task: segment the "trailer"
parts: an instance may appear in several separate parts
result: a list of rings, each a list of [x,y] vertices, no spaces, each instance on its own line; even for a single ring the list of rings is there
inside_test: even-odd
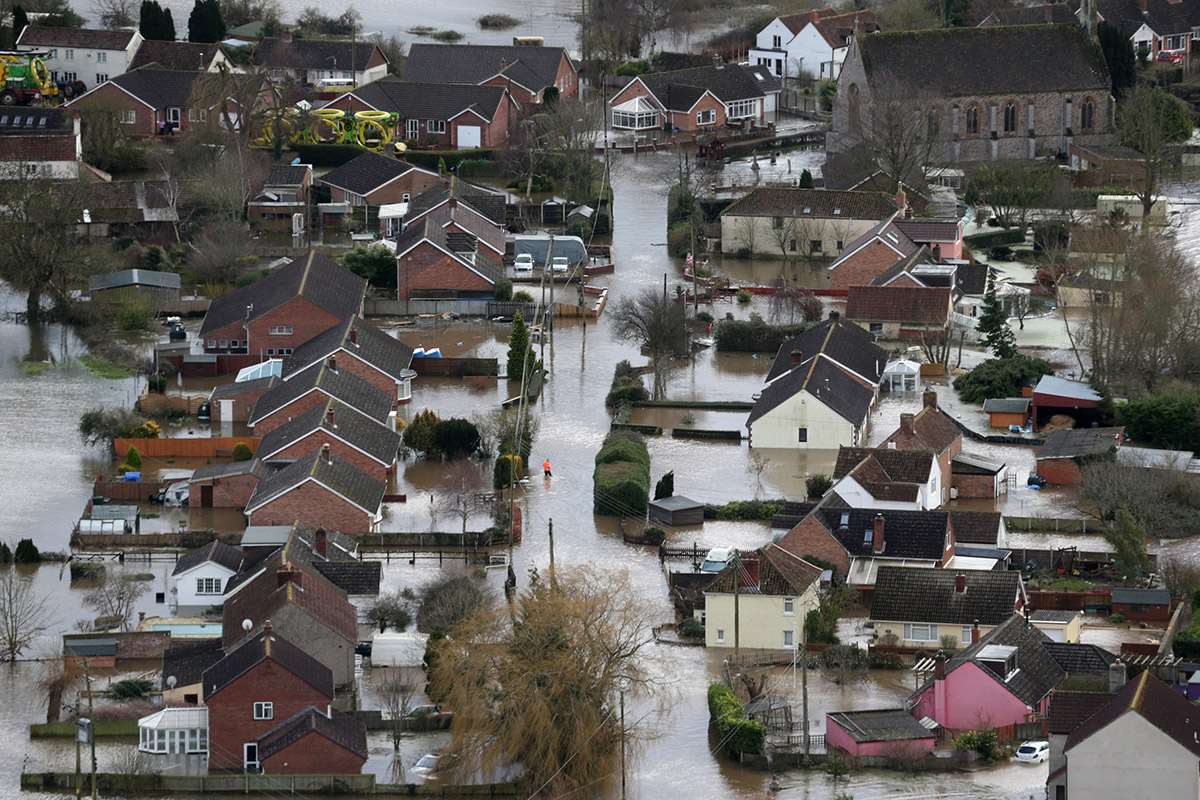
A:
[[[27,105],[55,98],[70,99],[86,91],[86,85],[81,81],[54,81],[43,59],[50,54],[45,51],[0,51],[0,106]]]

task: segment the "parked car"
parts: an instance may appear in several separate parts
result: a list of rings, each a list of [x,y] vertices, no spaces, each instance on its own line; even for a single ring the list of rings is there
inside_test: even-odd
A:
[[[728,562],[735,552],[734,548],[725,546],[720,546],[710,549],[701,568],[701,572],[715,574],[724,570]]]
[[[517,254],[514,263],[514,270],[517,272],[532,272],[534,268],[534,263],[532,255],[527,253]]]
[[[567,274],[570,269],[568,258],[556,256],[552,260],[551,269],[553,274]]]
[[[433,752],[423,755],[413,767],[410,772],[418,775],[427,776],[432,776],[440,769],[444,768],[457,757],[451,754]]]
[[[1013,758],[1016,761],[1031,763],[1040,763],[1048,760],[1049,750],[1049,745],[1048,741],[1042,740],[1034,740],[1022,743],[1017,749]]]
[[[444,729],[450,727],[455,713],[437,704],[423,704],[414,707],[404,714],[405,727],[409,730],[424,731]]]
[[[1161,50],[1157,56],[1157,61],[1173,64],[1182,64],[1184,57],[1184,52],[1181,50]]]

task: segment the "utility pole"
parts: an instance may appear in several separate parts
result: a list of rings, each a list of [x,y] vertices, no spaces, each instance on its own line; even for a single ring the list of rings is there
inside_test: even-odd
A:
[[[735,569],[734,574],[734,641],[735,655],[738,655],[740,650],[740,633],[739,626],[741,569],[739,552],[735,551],[733,555],[733,561]]]
[[[625,692],[623,683],[620,690],[621,738],[621,796],[622,800],[626,800],[626,780],[625,757],[626,744],[625,721],[625,715],[624,711],[625,703]]]
[[[551,232],[549,249],[551,274],[549,279],[550,285],[550,304],[543,318],[543,328],[542,341],[544,342],[553,326],[554,310],[554,303],[555,279],[553,271],[553,256],[554,234]],[[543,369],[545,363],[543,359]]]
[[[801,663],[802,685],[802,722],[804,730],[803,737],[803,751],[806,763],[809,756],[809,723],[808,700],[807,663],[806,640],[806,628],[801,625]]]
[[[549,552],[550,560],[550,578],[552,591],[555,587],[555,569],[554,550],[553,521],[551,517],[548,521]]]
[[[698,299],[697,276],[699,260],[696,250],[695,223],[693,211],[693,218],[691,222],[691,248],[692,268],[694,316],[698,311]]]
[[[88,738],[90,747],[91,769],[91,790],[92,800],[97,800],[96,765],[94,715],[90,671],[87,659],[82,659],[84,667],[88,698],[89,722]]]
[[[78,700],[76,700],[75,706],[76,724],[75,747],[75,795],[77,799],[81,796],[81,734],[78,711]]]

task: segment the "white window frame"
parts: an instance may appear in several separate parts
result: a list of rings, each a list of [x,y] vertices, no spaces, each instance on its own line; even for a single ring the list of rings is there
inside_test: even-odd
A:
[[[221,595],[221,589],[222,579],[218,577],[198,577],[196,593],[199,595]]]
[[[727,119],[740,119],[749,118],[757,116],[757,107],[758,101],[754,99],[730,102],[726,107],[726,113]]]
[[[420,119],[410,118],[405,120],[405,138],[410,139],[416,139],[420,133]]]
[[[794,630],[782,630],[783,638],[783,647],[786,649],[792,649],[795,647],[794,640]]]
[[[103,51],[98,51],[96,54],[96,63],[107,63],[107,53]]]
[[[445,120],[426,120],[426,129],[428,134],[444,134],[446,131],[446,124]]]
[[[202,123],[207,121],[207,109],[201,108],[188,108],[188,121],[191,123]]]
[[[271,720],[274,718],[273,711],[273,701],[261,701],[253,703],[253,718],[256,720]]]
[[[96,85],[99,85],[105,83],[109,80],[108,74],[104,73],[96,73]]]
[[[971,644],[973,629],[973,625],[963,625],[961,629],[960,644],[964,647],[968,646]]]
[[[716,637],[715,641],[718,643],[725,643],[725,629],[716,629]]]
[[[707,109],[696,113],[696,121],[697,125],[710,125],[716,123],[716,113],[715,109]]]
[[[294,330],[292,326],[269,326],[269,335],[292,335]]]
[[[903,640],[908,641],[936,643],[938,641],[937,630],[937,625],[930,623],[904,623],[903,630]]]
[[[785,597],[783,600],[783,616],[794,616],[795,597]]]
[[[74,49],[64,49],[64,60],[73,61],[74,59]]]

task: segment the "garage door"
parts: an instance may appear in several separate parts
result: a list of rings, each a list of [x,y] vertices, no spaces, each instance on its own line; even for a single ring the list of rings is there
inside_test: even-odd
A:
[[[1042,629],[1042,632],[1048,636],[1051,641],[1056,642],[1064,642],[1064,632],[1062,629],[1054,628],[1049,629]]]
[[[481,145],[481,128],[478,126],[460,126],[457,128],[458,134],[458,149],[466,149],[479,148]]]

